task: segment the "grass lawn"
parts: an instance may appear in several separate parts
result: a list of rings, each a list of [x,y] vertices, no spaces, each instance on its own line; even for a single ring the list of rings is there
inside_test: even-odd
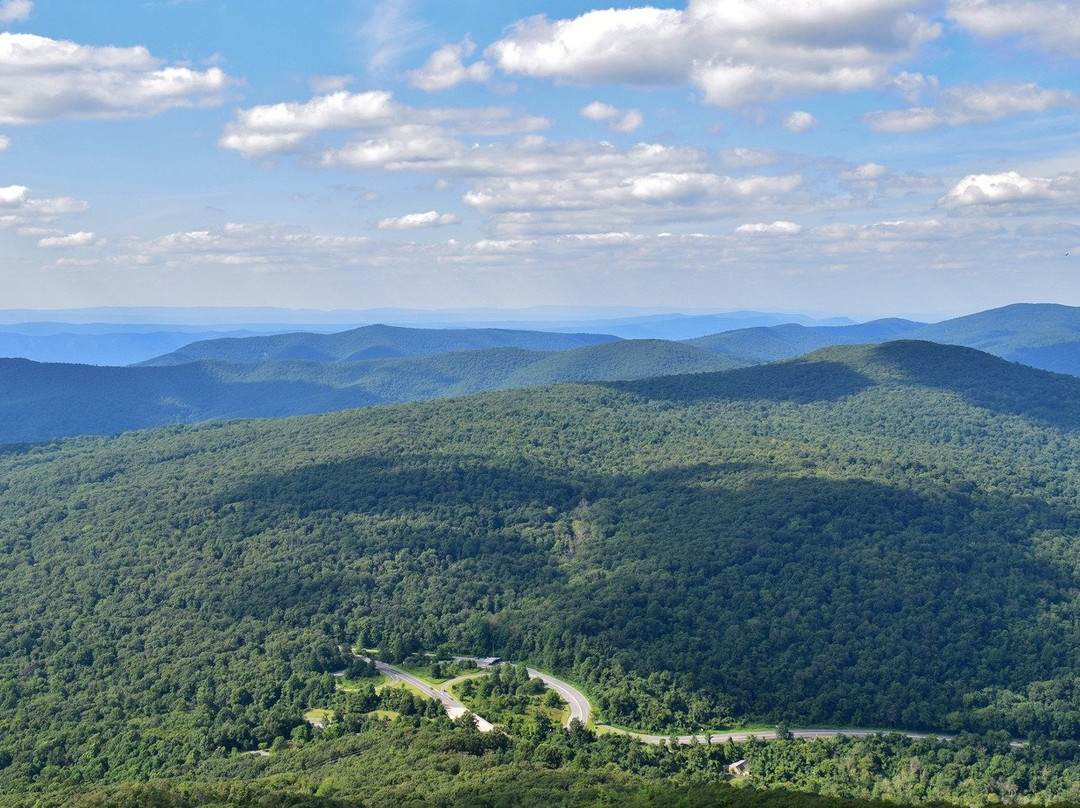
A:
[[[380,709],[366,713],[367,716],[377,718],[381,720],[395,720],[401,716],[400,712]]]
[[[534,709],[534,712],[546,715],[552,722],[558,726],[564,726],[570,715],[570,711],[568,706],[563,708],[556,708],[540,706]]]
[[[406,662],[394,664],[396,667],[408,673],[437,688],[447,681],[472,674],[479,674],[484,672],[474,667],[470,668],[453,664],[445,664],[441,666],[443,675],[439,677],[432,676],[432,664],[435,660],[428,663],[418,663],[414,659]]]
[[[391,680],[384,673],[376,678],[365,678],[357,680],[352,680],[345,677],[338,677],[336,683],[337,690],[344,692],[355,692],[361,689],[361,686],[366,683],[372,683],[377,691]]]
[[[442,678],[436,678],[431,676],[431,665],[417,665],[410,662],[394,664],[394,667],[406,672],[437,688],[443,683],[455,677],[453,676],[446,676]]]
[[[412,692],[413,694],[425,699],[429,699],[431,698],[427,693],[423,692],[410,683],[401,681],[390,686],[389,687],[406,689]],[[381,692],[382,688],[378,690]]]
[[[333,718],[334,710],[319,708],[312,708],[304,712],[304,720],[313,725],[322,726],[328,726]]]

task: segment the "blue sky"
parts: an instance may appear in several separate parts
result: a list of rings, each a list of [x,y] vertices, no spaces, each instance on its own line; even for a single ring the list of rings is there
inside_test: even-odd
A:
[[[174,305],[276,306],[304,308],[519,308],[544,305],[643,306],[685,310],[756,308],[849,314],[958,314],[1018,301],[1080,302],[1080,2],[1041,0],[804,0],[696,0],[670,5],[400,0],[300,3],[217,0],[0,0],[0,308]]]

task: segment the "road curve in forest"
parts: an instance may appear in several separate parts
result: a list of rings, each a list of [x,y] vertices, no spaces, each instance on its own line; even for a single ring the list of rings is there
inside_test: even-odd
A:
[[[569,705],[570,713],[564,725],[568,728],[575,719],[583,725],[587,724],[591,715],[591,705],[587,698],[578,690],[569,684],[554,677],[531,668],[527,668],[528,673],[531,678],[538,678],[549,688],[558,693]]]
[[[389,677],[391,685],[398,683],[406,683],[421,693],[441,703],[448,716],[452,719],[456,719],[467,713],[472,713],[476,721],[477,729],[482,732],[490,732],[494,729],[494,725],[466,708],[462,703],[445,690],[438,689],[412,674],[377,660],[373,662],[379,672]],[[371,661],[366,657],[357,657],[366,661]]]
[[[653,745],[668,743],[673,739],[678,744],[720,744],[728,742],[743,743],[752,739],[777,740],[777,731],[727,731],[676,736],[642,733],[597,723],[596,728],[609,732],[620,733]],[[411,674],[384,663],[375,661],[376,668],[395,682],[406,682],[424,694],[441,702],[451,717],[461,716],[467,709],[447,691],[449,686],[462,679],[471,678],[474,674],[445,682],[439,690]],[[586,696],[573,686],[555,677],[531,668],[526,668],[530,677],[539,679],[563,698],[571,710],[564,726],[569,727],[575,719],[585,726],[591,717],[592,707]],[[837,737],[864,737],[896,732],[882,729],[821,728],[790,730],[792,736],[801,739]],[[953,736],[936,733],[900,732],[902,736],[915,740],[930,738],[941,740],[951,740]],[[491,731],[492,725],[477,716],[477,724],[484,731]],[[1014,742],[1013,746],[1023,746]]]

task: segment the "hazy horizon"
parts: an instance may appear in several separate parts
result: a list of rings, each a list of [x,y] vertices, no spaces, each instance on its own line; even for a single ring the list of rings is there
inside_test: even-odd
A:
[[[280,325],[303,324],[348,325],[358,319],[371,324],[382,322],[388,325],[411,322],[537,322],[615,321],[654,317],[687,317],[790,316],[799,320],[822,322],[843,320],[858,323],[879,319],[898,318],[930,323],[977,313],[984,310],[938,312],[848,312],[840,310],[786,309],[777,307],[749,308],[630,306],[565,306],[429,308],[383,307],[364,309],[333,309],[250,306],[209,306],[116,306],[32,309],[28,308],[0,309],[0,328],[37,324],[74,325],[169,325],[192,328],[214,325]]]

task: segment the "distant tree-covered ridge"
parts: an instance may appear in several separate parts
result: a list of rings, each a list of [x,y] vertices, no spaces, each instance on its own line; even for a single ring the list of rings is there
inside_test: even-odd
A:
[[[0,456],[0,746],[0,792],[8,794],[181,775],[244,751],[304,740],[304,710],[331,703],[351,646],[499,655],[563,673],[586,689],[606,722],[667,734],[736,720],[1001,733],[1045,748],[1078,741],[1080,637],[1080,380],[1012,364],[970,349],[900,341],[873,347],[837,347],[776,365],[648,380],[560,385],[274,421],[237,421],[9,447]],[[1044,759],[1053,778],[1065,771],[1066,751]],[[1022,793],[1064,794],[1058,789],[1016,782]]]
[[[195,342],[143,364],[148,365],[170,365],[209,360],[254,363],[276,360],[294,360],[328,362],[352,362],[373,359],[383,359],[510,347],[536,351],[560,351],[618,340],[611,335],[485,328],[452,329],[412,328],[384,325],[370,325],[335,333],[291,333],[263,336],[213,339]]]
[[[714,371],[743,364],[727,357],[687,345],[658,341],[618,341],[553,352],[510,347],[344,362],[275,359],[259,363],[207,360],[184,364],[127,368],[38,363],[17,359],[0,359],[0,442],[35,441],[82,434],[106,434],[161,425],[243,417],[283,417],[405,401],[470,394],[479,391],[539,385],[555,381],[631,379],[680,372]]]
[[[33,441],[85,434],[106,434],[161,425],[246,417],[281,417],[570,381],[614,381],[718,371],[790,358],[831,345],[874,344],[910,337],[974,347],[1036,367],[1080,375],[1080,309],[1051,305],[1019,304],[927,326],[898,318],[841,326],[806,326],[793,323],[735,330],[683,342],[502,329],[426,329],[372,326],[331,334],[297,333],[201,341],[133,368],[37,363],[16,359],[0,359],[0,443]]]
[[[879,343],[900,339],[917,339],[976,348],[1009,360],[1056,372],[1080,375],[1080,308],[1053,304],[1013,304],[1008,306],[929,324],[893,318],[842,326],[812,326],[788,324],[734,330],[689,340],[689,344],[739,359],[746,365],[795,357],[826,346]]]
[[[720,354],[740,364],[754,364],[794,357],[831,345],[872,344],[907,338],[973,347],[1010,360],[1053,371],[1080,376],[1080,308],[1054,304],[1019,303],[929,324],[894,317],[850,325],[811,325],[793,322],[741,328],[685,340],[684,345]],[[615,337],[592,334],[569,334],[491,329],[412,329],[379,325],[332,334],[294,334],[199,341],[151,361],[146,364],[175,364],[209,359],[251,363],[280,359],[334,362],[421,355],[509,346],[533,350],[560,351],[612,341]],[[589,375],[549,377],[543,380],[602,380],[604,376]],[[673,366],[668,373],[692,372],[697,368]],[[665,340],[637,340],[658,343]]]

